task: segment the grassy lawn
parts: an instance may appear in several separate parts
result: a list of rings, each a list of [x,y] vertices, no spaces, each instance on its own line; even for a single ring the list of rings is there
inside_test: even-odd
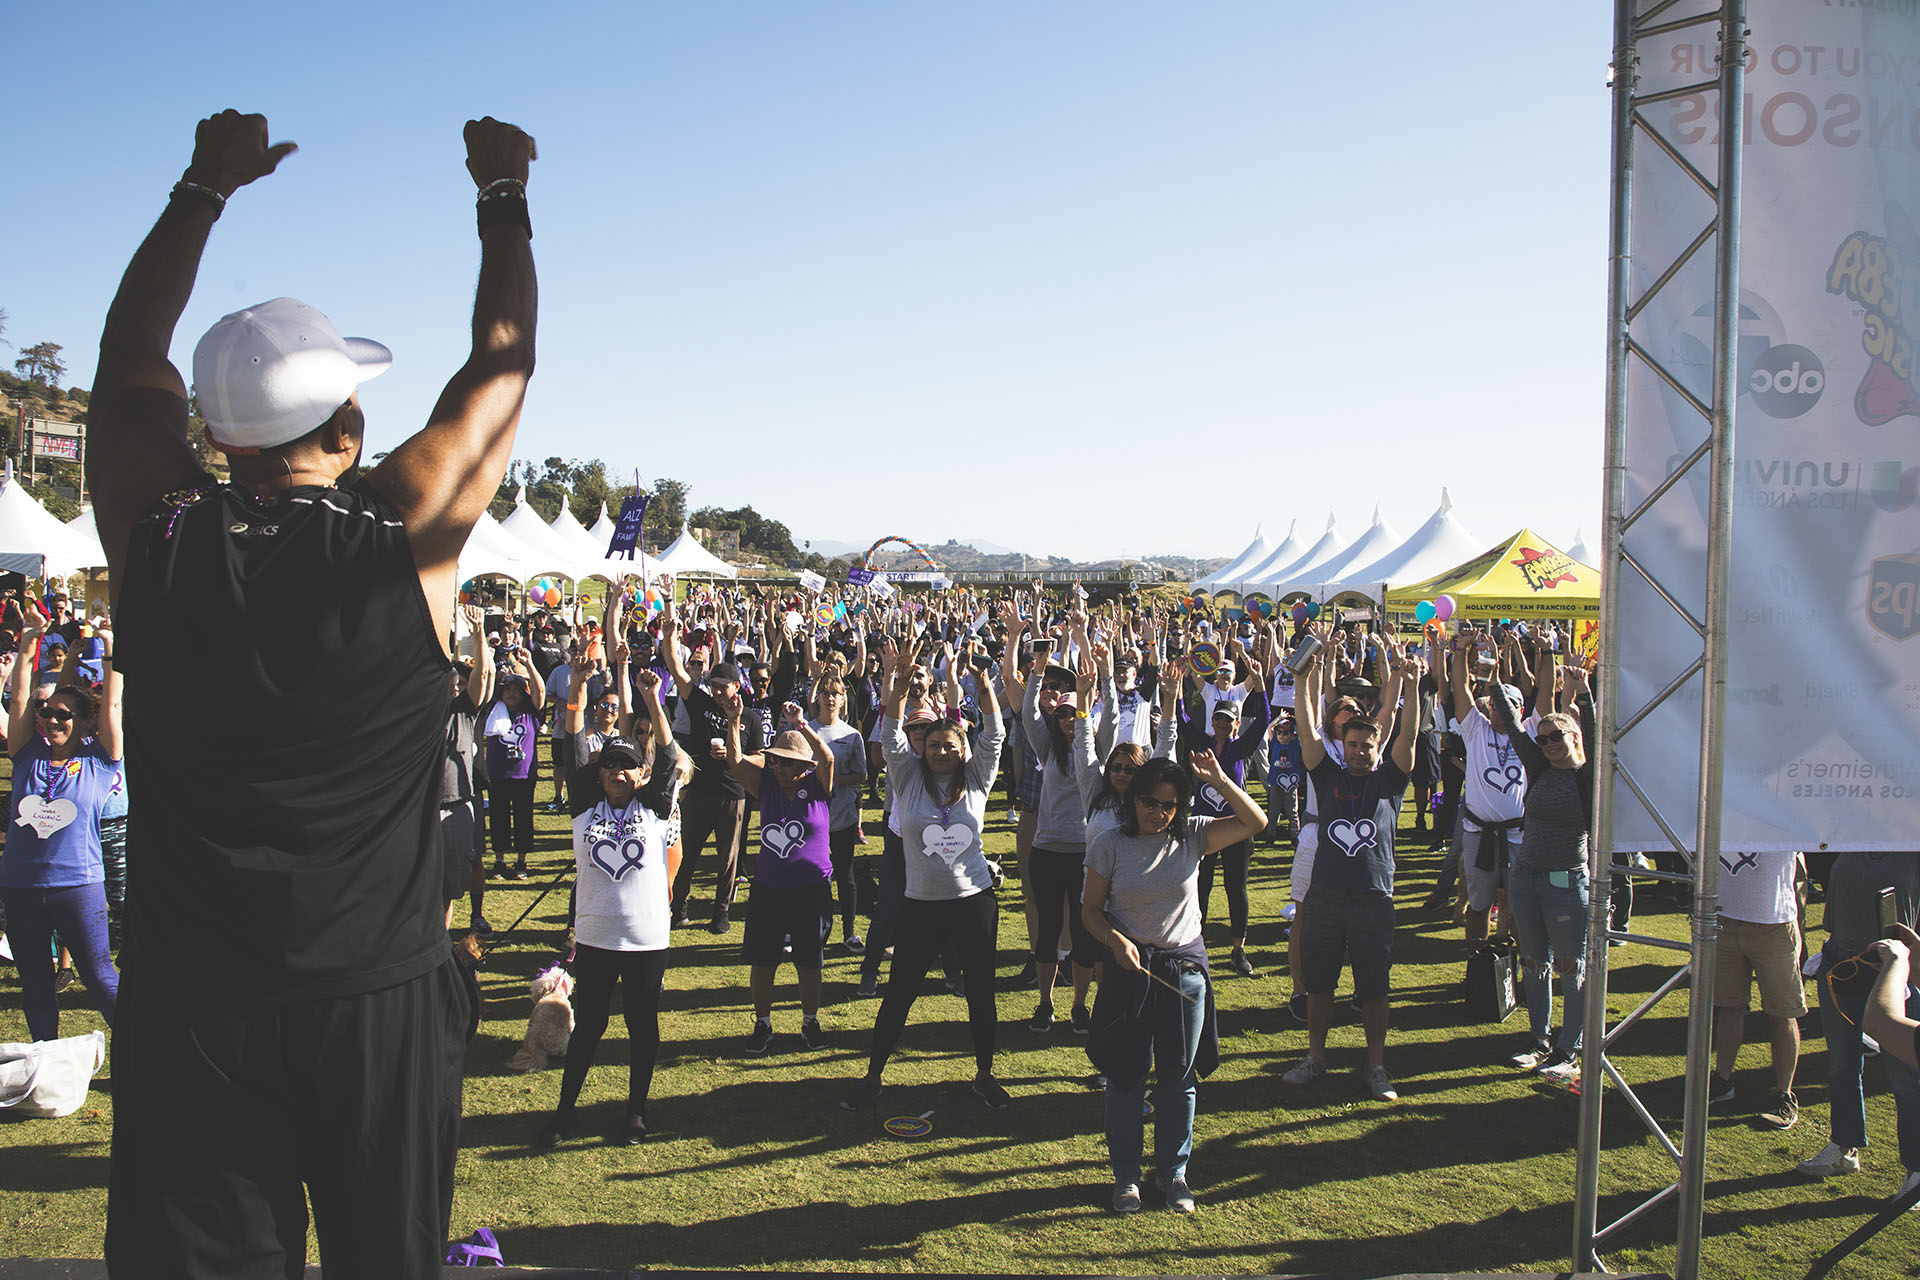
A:
[[[1111,1214],[1100,1105],[1081,1042],[1061,1023],[1046,1037],[1026,1030],[1033,992],[1003,992],[997,1071],[1016,1097],[1011,1111],[992,1112],[972,1097],[963,1003],[930,978],[875,1108],[857,1115],[837,1110],[837,1097],[861,1069],[877,1002],[854,997],[858,960],[831,949],[822,1019],[833,1045],[817,1053],[802,1049],[790,969],[782,969],[774,1051],[759,1059],[742,1050],[751,1020],[739,925],[724,939],[697,927],[677,934],[664,1000],[661,1061],[649,1113],[656,1135],[636,1149],[602,1143],[623,1119],[627,1040],[617,1012],[582,1098],[582,1136],[553,1154],[529,1146],[558,1089],[558,1067],[526,1076],[507,1072],[528,1016],[527,980],[561,945],[566,901],[558,890],[492,952],[482,976],[486,1018],[470,1050],[454,1232],[493,1226],[511,1263],[527,1265],[1142,1274],[1562,1270],[1570,1258],[1577,1099],[1503,1065],[1525,1028],[1523,1012],[1499,1027],[1466,1023],[1455,993],[1465,954],[1449,915],[1419,913],[1440,855],[1403,853],[1390,1065],[1403,1097],[1395,1106],[1370,1103],[1352,1070],[1363,1061],[1361,1030],[1343,998],[1330,1046],[1334,1072],[1317,1087],[1290,1089],[1278,1077],[1304,1053],[1305,1031],[1287,1015],[1282,924],[1288,852],[1262,847],[1253,864],[1255,978],[1218,977],[1222,1066],[1202,1087],[1191,1178],[1201,1208],[1191,1219],[1167,1213],[1150,1190],[1147,1213],[1123,1219]],[[1899,1188],[1891,1102],[1876,1066],[1869,1068],[1868,1123],[1875,1142],[1859,1175],[1814,1184],[1791,1167],[1827,1142],[1823,1044],[1808,1040],[1800,1073],[1801,1124],[1781,1135],[1753,1122],[1768,1083],[1764,1030],[1756,1013],[1737,1081],[1743,1097],[1713,1129],[1704,1275],[1795,1277]],[[99,1256],[112,1090],[103,1079],[84,1111],[66,1119],[0,1123],[0,1255]],[[1686,993],[1682,991],[1619,1045],[1615,1063],[1678,1143]],[[1602,1221],[1611,1221],[1672,1178],[1673,1166],[1625,1105],[1608,1099]],[[504,927],[570,859],[560,816],[542,813],[533,883],[489,893],[487,916]],[[1920,1275],[1920,1215],[1912,1215],[1840,1267],[1839,1277]],[[1670,1268],[1675,1214],[1666,1206],[1649,1213],[1604,1255],[1613,1270]],[[1612,1013],[1625,1014],[1669,974],[1674,953],[1631,945],[1612,953]],[[1001,970],[1010,977],[1026,950],[1015,882],[1002,893]],[[1642,901],[1637,930],[1682,938],[1687,923],[1670,903]],[[25,1038],[16,980],[0,969],[0,1040]],[[887,1137],[884,1119],[932,1111],[933,1136],[917,1143]],[[988,845],[1011,865],[1012,832],[999,808]],[[67,1035],[101,1024],[83,999],[62,1018]],[[696,919],[712,898],[710,854],[694,891]]]

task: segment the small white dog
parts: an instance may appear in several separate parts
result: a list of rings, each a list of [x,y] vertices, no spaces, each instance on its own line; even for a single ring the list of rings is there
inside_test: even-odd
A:
[[[511,1060],[510,1067],[522,1073],[543,1069],[551,1058],[564,1057],[574,1025],[574,1015],[570,1002],[574,981],[564,968],[554,965],[536,975],[529,984],[534,1003],[524,1043]]]

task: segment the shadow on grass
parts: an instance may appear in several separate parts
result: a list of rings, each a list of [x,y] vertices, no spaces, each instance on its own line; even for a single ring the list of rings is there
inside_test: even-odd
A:
[[[97,1142],[37,1143],[30,1148],[9,1153],[9,1158],[0,1161],[0,1192],[40,1193],[105,1187],[109,1167],[108,1132],[102,1127]],[[29,1123],[23,1120],[6,1123]]]

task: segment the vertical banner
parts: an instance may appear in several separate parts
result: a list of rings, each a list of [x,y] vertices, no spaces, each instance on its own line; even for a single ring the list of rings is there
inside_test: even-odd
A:
[[[616,522],[615,531],[610,540],[606,557],[611,558],[621,555],[630,560],[635,558],[643,533],[644,517],[651,495],[643,492],[624,501]]]
[[[1920,848],[1920,292],[1920,0],[1750,0],[1740,278],[1722,847],[1734,850],[1909,850]],[[1639,509],[1706,441],[1712,392],[1713,239],[1687,253],[1713,216],[1717,94],[1711,89],[1645,105],[1633,159],[1631,299],[1653,298],[1634,318],[1627,378],[1627,511]],[[1697,673],[1619,741],[1619,760],[1676,832],[1688,837],[1699,788],[1701,678]],[[1704,619],[1707,468],[1694,466],[1626,532],[1624,548],[1693,618]],[[1625,721],[1685,674],[1700,639],[1641,575],[1625,569],[1621,590],[1619,718]],[[1716,27],[1707,23],[1643,40],[1638,47],[1641,96],[1714,79]],[[1624,787],[1616,793],[1614,838],[1618,850],[1671,848],[1648,809]]]

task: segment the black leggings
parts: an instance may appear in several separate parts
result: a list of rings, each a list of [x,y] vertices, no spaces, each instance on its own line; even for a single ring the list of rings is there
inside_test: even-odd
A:
[[[857,902],[857,893],[854,881],[853,861],[859,829],[858,824],[829,832],[832,878],[838,888],[839,900],[839,912],[842,924],[843,938],[853,934]]]
[[[965,983],[969,1022],[979,1074],[991,1075],[996,1032],[995,955],[999,914],[995,892],[989,888],[960,899],[929,901],[907,898],[902,905],[888,985],[876,1019],[868,1075],[878,1078],[898,1041],[924,977],[950,939],[958,951]]]
[[[1084,882],[1084,851],[1061,851],[1035,846],[1030,850],[1028,868],[1038,914],[1037,936],[1040,962],[1052,963],[1057,953],[1057,942],[1064,922],[1070,930],[1072,961],[1080,966],[1091,967],[1098,954],[1082,917],[1082,893]],[[1069,913],[1063,922],[1063,912]]]
[[[1249,865],[1253,850],[1252,840],[1242,840],[1201,861],[1198,893],[1203,925],[1206,917],[1214,882],[1216,864],[1223,865],[1226,894],[1232,935],[1236,941],[1245,938],[1248,929],[1249,905],[1247,885]]]
[[[496,779],[491,782],[488,809],[491,842],[496,860],[503,864],[509,849],[516,854],[518,864],[523,867],[534,845],[533,804],[535,777],[531,774],[525,779]]]
[[[576,1023],[566,1053],[558,1109],[561,1114],[571,1114],[594,1054],[607,1027],[615,983],[622,982],[625,987],[624,1015],[629,1038],[630,1065],[628,1115],[642,1114],[649,1093],[659,1047],[658,1008],[668,956],[667,949],[644,951],[610,951],[582,944],[577,946],[573,968],[575,987],[572,999]]]

